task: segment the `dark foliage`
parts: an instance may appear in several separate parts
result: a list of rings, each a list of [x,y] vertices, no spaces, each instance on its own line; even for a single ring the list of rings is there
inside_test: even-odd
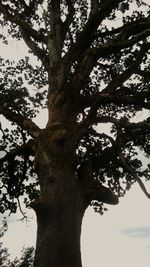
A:
[[[140,0],[120,1],[107,0],[76,1],[65,0],[59,1],[47,1],[1,0],[0,5],[0,25],[5,30],[0,37],[2,42],[9,43],[9,38],[13,38],[18,42],[23,39],[29,49],[29,56],[24,56],[18,63],[0,58],[0,105],[1,123],[0,130],[1,134],[0,147],[1,151],[0,166],[0,192],[1,196],[0,205],[0,213],[7,211],[16,212],[20,197],[24,196],[24,200],[27,205],[39,195],[38,182],[33,166],[33,162],[36,142],[39,135],[40,129],[33,121],[37,114],[40,107],[45,108],[48,102],[47,93],[48,78],[50,81],[50,75],[55,75],[59,70],[51,69],[49,61],[54,65],[55,61],[63,72],[63,86],[70,94],[69,87],[73,93],[73,105],[76,105],[76,123],[78,139],[76,145],[76,158],[75,167],[79,168],[86,159],[91,159],[93,176],[98,182],[107,186],[120,197],[124,195],[134,182],[138,181],[144,191],[149,196],[141,180],[149,180],[150,175],[149,166],[143,163],[141,155],[150,156],[150,118],[148,114],[150,107],[150,63],[148,55],[150,47],[149,39],[150,31],[150,19],[149,6]],[[56,45],[52,55],[48,43],[50,29]],[[143,113],[141,120],[137,121],[138,111]],[[38,61],[33,63],[33,58],[32,54],[37,57]],[[109,131],[106,132],[105,125],[109,125]],[[50,87],[49,94],[54,89]],[[52,9],[55,13],[53,18]]]

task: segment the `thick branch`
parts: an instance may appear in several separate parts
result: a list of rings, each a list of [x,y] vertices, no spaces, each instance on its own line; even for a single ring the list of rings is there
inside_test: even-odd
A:
[[[61,18],[60,5],[60,1],[51,0],[50,5],[50,30],[48,38],[48,45],[50,61],[50,64],[53,64],[53,62],[58,62],[61,57],[61,53],[63,42],[63,26]]]
[[[32,53],[38,57],[38,59],[40,59],[43,64],[44,65],[46,70],[48,69],[48,58],[43,50],[39,48],[37,44],[33,41],[31,40],[30,35],[29,35],[25,32],[23,32],[23,38],[25,42],[32,52]]]
[[[120,35],[116,38],[118,39],[118,37],[122,40],[129,38],[129,37],[137,34],[149,28],[150,26],[149,16],[145,18],[135,20],[137,21],[133,21],[129,22],[122,26],[111,30],[107,30],[104,32],[102,32],[100,31],[95,34],[95,38],[101,37],[102,38],[109,36],[115,35],[118,34]]]
[[[64,20],[63,26],[64,36],[65,38],[66,33],[67,33],[72,22],[73,22],[74,16],[75,11],[74,6],[72,2],[72,0],[66,0],[66,3],[68,7],[68,14],[65,21]]]
[[[132,122],[130,122],[123,119],[117,119],[113,117],[109,116],[99,116],[101,117],[97,117],[97,119],[96,123],[112,123],[117,126],[124,127],[124,128],[132,130],[137,129],[150,129],[150,124],[148,119],[141,122],[136,122],[138,123]]]
[[[140,187],[146,196],[150,199],[150,195],[147,191],[145,186],[134,170],[127,162],[127,161],[119,149],[119,154],[118,152],[117,154],[119,155],[119,159],[124,170],[131,174],[135,181],[137,181]],[[112,146],[113,146],[117,148],[118,146],[117,141],[114,141],[114,139],[112,137],[105,134],[102,134],[98,133],[94,130],[92,130],[97,137],[103,138],[103,137],[108,139],[112,144]],[[150,128],[150,124],[145,122],[137,123],[131,123],[127,122],[129,123],[123,123],[128,126],[126,127],[131,127],[132,129],[142,127],[148,127],[149,130]],[[117,124],[119,124],[119,120],[114,119],[112,120],[114,121],[116,120]],[[120,120],[120,121],[122,125],[122,120]],[[118,150],[114,150],[117,152]]]
[[[14,122],[20,126],[22,128],[28,132],[30,136],[34,138],[38,138],[41,130],[40,129],[33,121],[29,119],[24,117],[21,115],[14,112],[10,109],[4,107],[0,107],[0,114],[1,114],[7,119],[10,121]]]
[[[95,99],[93,103],[93,108],[97,106],[98,109],[100,106],[101,105],[110,104],[112,103],[121,106],[122,104],[125,105],[132,105],[147,109],[150,109],[150,103],[145,101],[146,98],[149,97],[149,91],[148,93],[140,92],[142,93],[138,93],[135,95],[129,95],[131,94],[120,96],[122,95],[110,95],[101,93],[100,92],[98,96],[98,94],[94,97]]]
[[[92,48],[93,52],[93,53],[97,54],[97,57],[101,57],[110,55],[110,54],[118,52],[123,49],[130,47],[131,47],[135,44],[142,40],[146,40],[144,39],[150,36],[150,29],[149,27],[143,31],[139,33],[135,36],[130,39],[120,40],[120,38],[112,40],[111,42],[101,45],[97,46],[99,47]]]
[[[80,92],[81,88],[83,90],[85,86],[86,83],[87,85],[87,80],[90,74],[93,69],[94,66],[96,65],[97,59],[91,52],[90,54],[90,49],[87,49],[81,58],[78,64],[78,66],[69,84],[69,86],[72,90],[73,88],[75,92]]]
[[[77,173],[79,181],[79,185],[81,188],[83,194],[88,205],[90,204],[92,200],[96,200],[99,202],[103,202],[109,204],[115,205],[118,204],[118,197],[112,193],[109,189],[101,184],[95,180],[94,179],[92,171],[92,168],[90,160],[86,160],[82,166],[78,169],[78,173]]]
[[[143,77],[145,82],[150,82],[150,71],[142,70],[141,69],[137,69],[136,72],[136,74],[141,75],[139,76]]]
[[[98,94],[95,100],[95,105],[94,103],[88,115],[78,126],[78,135],[80,138],[86,134],[89,129],[93,124],[102,123],[112,123],[116,125],[119,125],[127,129],[133,130],[138,128],[142,129],[150,129],[150,123],[147,121],[136,123],[125,121],[121,119],[119,120],[110,116],[98,116],[97,111],[100,106],[101,105],[114,103],[120,106],[123,104],[128,105],[133,105],[141,107],[146,109],[150,109],[150,103],[146,103],[145,100],[146,96],[142,94],[138,93],[140,94],[136,96],[126,96],[128,97],[122,96],[102,96],[101,100],[99,99],[98,101]],[[149,96],[149,92],[147,95]]]
[[[91,16],[95,14],[96,14],[98,7],[99,9],[100,3],[99,5],[99,0],[93,0],[89,1],[91,2],[91,10],[90,14]]]
[[[149,97],[149,93],[143,94],[145,93],[140,93],[135,96],[122,96],[104,95],[100,93],[94,97],[95,99],[88,114],[86,118],[81,121],[78,126],[78,137],[80,138],[85,135],[93,124],[102,123],[112,123],[116,125],[119,125],[128,129],[133,130],[138,128],[145,129],[145,128],[149,129],[150,125],[148,121],[145,121],[137,123],[131,123],[127,121],[122,120],[118,120],[112,117],[108,116],[99,116],[97,113],[98,108],[102,105],[107,105],[112,103],[118,105],[118,106],[127,105],[133,105],[136,107],[144,108],[146,109],[150,109],[150,103],[145,101],[146,97]]]
[[[76,60],[80,59],[79,58],[86,49],[90,46],[93,41],[93,35],[102,21],[111,13],[112,9],[116,8],[121,1],[122,3],[122,0],[108,0],[103,2],[98,10],[97,8],[97,12],[90,16],[85,26],[83,31],[80,34],[80,35],[76,41],[76,42],[69,50],[64,59],[66,61],[70,64]]]

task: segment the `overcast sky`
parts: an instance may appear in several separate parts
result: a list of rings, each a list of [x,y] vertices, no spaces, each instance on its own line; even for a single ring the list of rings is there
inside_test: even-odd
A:
[[[150,202],[141,191],[138,185],[133,187],[131,191],[127,193],[127,195],[124,199],[120,200],[120,205],[111,207],[102,217],[97,214],[94,215],[92,210],[88,211],[85,217],[84,229],[83,251],[83,262],[85,267],[91,267],[89,266],[97,267],[101,266],[108,267],[112,266],[119,267],[135,266],[137,267],[148,266],[149,262],[150,248],[150,221],[149,210]]]

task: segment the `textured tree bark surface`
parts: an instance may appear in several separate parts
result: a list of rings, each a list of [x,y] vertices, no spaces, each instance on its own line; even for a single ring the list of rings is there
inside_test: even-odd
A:
[[[37,220],[38,224],[37,237],[37,244],[34,267],[48,267],[52,266],[57,267],[81,267],[80,237],[81,231],[81,225],[83,213],[78,211],[78,206],[75,207],[73,199],[67,197],[68,199],[64,205],[63,200],[58,207],[58,204],[52,207],[46,207],[43,213],[43,208],[41,205],[41,209],[37,213]],[[68,194],[66,191],[66,195]]]
[[[81,267],[80,239],[82,218],[86,207],[84,200],[75,175],[75,131],[72,125],[67,121],[62,123],[61,115],[59,119],[59,110],[56,110],[55,114],[51,113],[50,118],[51,122],[49,122],[47,127],[40,135],[36,150],[35,161],[35,169],[39,179],[41,192],[40,194],[40,198],[32,204],[37,216],[37,241],[34,267]]]

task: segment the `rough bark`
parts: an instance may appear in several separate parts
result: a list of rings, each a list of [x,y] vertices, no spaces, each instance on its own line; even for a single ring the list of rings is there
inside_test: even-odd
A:
[[[68,101],[68,106],[60,92],[56,92],[51,93],[49,101],[49,118],[47,128],[42,131],[37,142],[35,157],[35,169],[37,173],[40,185],[40,198],[32,204],[37,216],[37,239],[35,260],[34,267],[67,266],[81,267],[80,242],[80,238],[82,218],[86,207],[83,197],[79,189],[75,173],[75,153],[76,133],[76,129],[73,117],[73,112],[71,112],[70,101]],[[67,115],[68,109],[70,110],[70,116]]]
[[[82,219],[84,212],[84,205],[82,206],[82,202],[75,192],[67,192],[62,195],[61,201],[59,200],[53,206],[52,204],[46,207],[43,203],[40,208],[36,210],[38,227],[37,234],[37,239],[35,260],[34,267],[48,267],[53,266],[57,267],[61,266],[68,267],[72,266],[75,267],[82,267],[81,261],[80,242],[81,227]],[[62,177],[59,178],[62,179]]]
[[[75,161],[74,138],[73,131],[68,131],[65,127],[60,124],[56,124],[43,131],[38,141],[35,165],[36,171],[38,175],[40,183],[41,191],[40,199],[39,199],[33,203],[33,207],[36,211],[38,228],[37,233],[37,240],[35,260],[35,267],[63,266],[67,267],[72,266],[77,267],[81,267],[80,242],[80,238],[82,218],[86,207],[81,193],[78,187],[77,180],[75,176],[74,159]]]
[[[75,152],[76,144],[76,129],[75,124],[71,123],[67,116],[61,116],[64,108],[60,114],[59,110],[61,105],[55,105],[57,101],[53,101],[53,105],[52,109],[54,113],[50,113],[49,122],[46,129],[42,131],[37,144],[35,159],[35,167],[39,180],[41,192],[40,194],[40,198],[32,204],[37,216],[37,241],[34,267],[39,267],[64,267],[81,267],[80,239],[82,219],[86,208],[93,199],[105,202],[111,204],[117,204],[118,200],[109,190],[102,186],[97,186],[93,181],[92,183],[91,171],[84,167],[82,171],[80,169],[80,175],[77,174],[75,166],[76,160]],[[60,121],[66,117],[66,121]],[[55,111],[56,106],[60,107]]]

